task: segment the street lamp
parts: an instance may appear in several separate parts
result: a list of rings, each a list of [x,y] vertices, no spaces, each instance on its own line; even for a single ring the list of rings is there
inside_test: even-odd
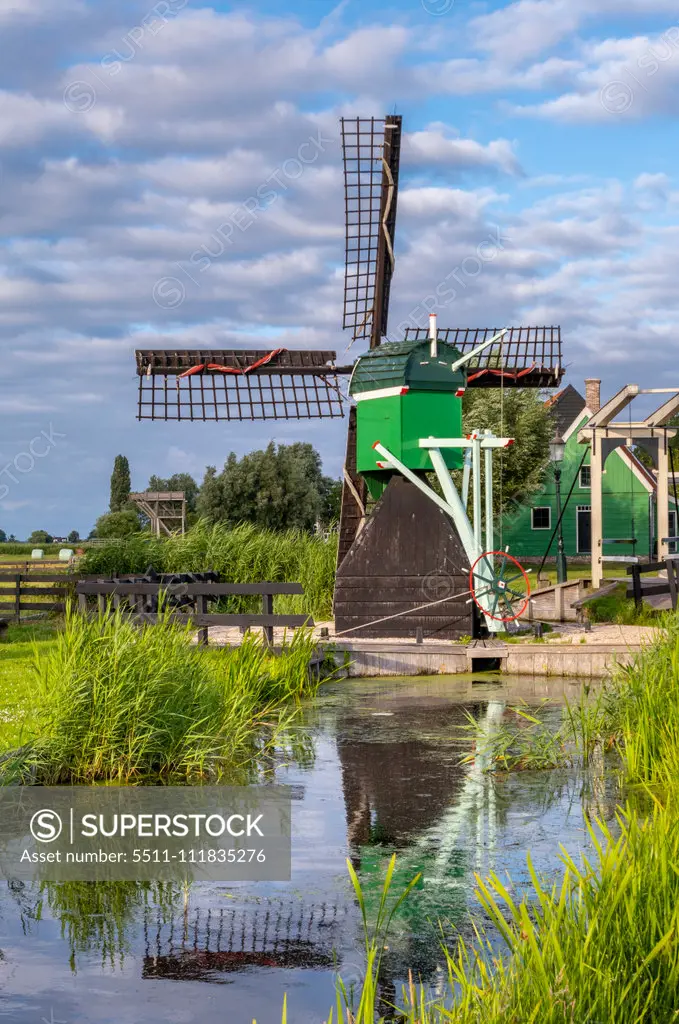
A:
[[[558,527],[557,556],[556,568],[557,572],[557,584],[566,583],[568,578],[566,557],[564,547],[562,524],[561,490],[560,486],[561,478],[561,465],[564,459],[566,445],[558,430],[550,443],[550,458],[554,468],[554,473],[556,493],[556,510]]]

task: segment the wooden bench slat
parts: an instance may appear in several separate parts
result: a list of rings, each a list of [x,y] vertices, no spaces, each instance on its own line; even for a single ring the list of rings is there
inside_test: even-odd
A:
[[[97,583],[87,581],[76,583],[76,593],[86,595],[110,594],[127,595],[157,595],[161,591],[170,594],[193,596],[219,597],[224,596],[303,595],[304,591],[300,583],[256,584],[188,583],[165,584],[151,583],[135,583],[111,581]]]

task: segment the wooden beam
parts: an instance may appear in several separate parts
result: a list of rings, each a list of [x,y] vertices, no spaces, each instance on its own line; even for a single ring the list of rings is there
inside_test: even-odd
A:
[[[608,425],[621,410],[626,408],[629,404],[639,393],[639,386],[634,384],[628,384],[623,388],[612,398],[602,406],[600,410],[589,420],[588,427],[596,427]]]
[[[679,389],[674,395],[654,412],[647,417],[646,424],[651,427],[665,425],[679,410]]]
[[[603,462],[601,438],[598,431],[594,431],[591,440],[590,470],[591,502],[591,564],[592,586],[595,591],[601,586],[603,578],[603,571],[600,559],[602,552],[603,528],[603,497],[602,493],[603,475]]]
[[[669,545],[666,541],[669,535],[669,447],[667,437],[659,439],[658,445],[657,480],[657,558],[664,560],[669,556]]]

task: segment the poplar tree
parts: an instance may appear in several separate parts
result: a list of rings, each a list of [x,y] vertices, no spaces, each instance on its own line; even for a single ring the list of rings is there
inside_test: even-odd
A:
[[[127,457],[118,454],[115,458],[113,470],[110,480],[110,512],[116,512],[125,508],[128,502],[131,489],[131,481],[129,463]]]

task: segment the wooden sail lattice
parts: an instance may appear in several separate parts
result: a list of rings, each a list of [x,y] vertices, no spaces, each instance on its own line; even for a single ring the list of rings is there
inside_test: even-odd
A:
[[[344,414],[344,398],[339,378],[342,369],[335,366],[335,353],[330,351],[283,350],[265,365],[250,371],[253,365],[271,353],[253,350],[141,350],[136,353],[138,381],[139,379],[137,419],[197,421],[290,420],[321,418],[341,418]],[[188,371],[202,366],[206,368],[186,376]],[[213,364],[231,371],[208,369]]]
[[[503,339],[472,358],[467,365],[469,387],[496,387],[549,388],[559,387],[565,371],[562,364],[561,331],[557,326],[543,327],[515,327],[508,330]],[[438,339],[457,348],[463,355],[497,334],[502,328],[438,328]],[[418,328],[406,328],[406,340],[425,341],[428,337],[428,330]]]
[[[397,205],[402,119],[394,115],[383,118],[343,118],[341,122],[345,193],[345,278],[343,328],[350,329],[353,339],[370,338],[371,349],[377,346],[386,333],[391,283],[394,267],[394,239]]]

